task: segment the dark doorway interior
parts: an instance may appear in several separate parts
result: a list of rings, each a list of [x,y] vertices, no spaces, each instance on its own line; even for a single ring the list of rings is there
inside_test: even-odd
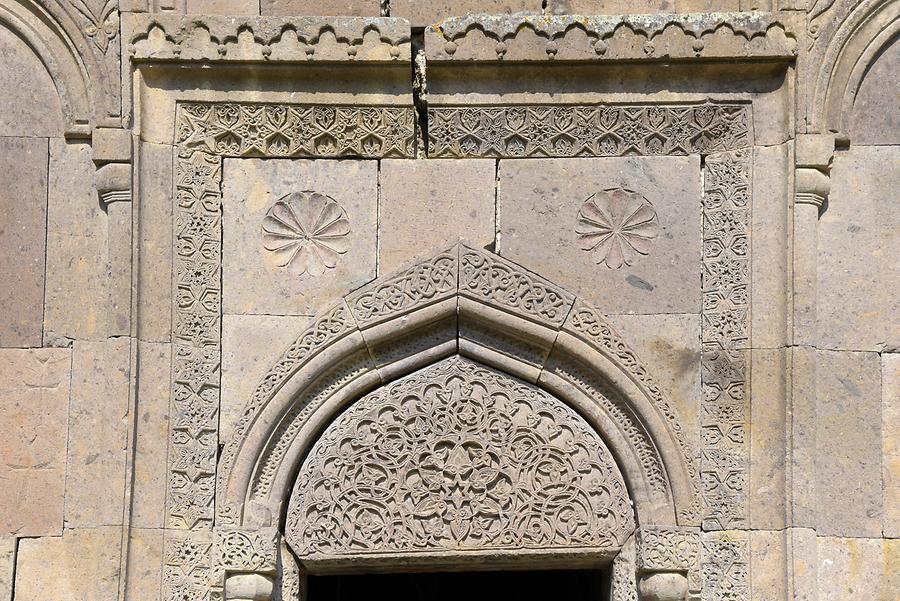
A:
[[[546,571],[501,571],[352,575],[330,576],[310,576],[308,580],[308,601],[358,601],[376,599],[390,599],[394,601],[521,601],[594,600],[608,598],[608,578],[602,570],[550,570]]]

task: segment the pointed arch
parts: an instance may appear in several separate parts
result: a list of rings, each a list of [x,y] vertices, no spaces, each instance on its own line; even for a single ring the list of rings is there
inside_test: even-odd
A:
[[[284,526],[286,504],[304,459],[322,432],[341,411],[371,391],[456,354],[533,384],[577,411],[600,436],[622,474],[639,524],[696,525],[698,519],[697,476],[693,453],[684,438],[675,409],[642,362],[594,307],[537,275],[492,253],[460,245],[378,280],[349,295],[316,318],[266,374],[246,406],[219,460],[216,512],[217,524],[249,527]]]

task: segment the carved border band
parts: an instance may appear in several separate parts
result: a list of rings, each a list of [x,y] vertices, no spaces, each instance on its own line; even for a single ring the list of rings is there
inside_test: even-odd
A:
[[[164,599],[207,599],[220,583],[211,558],[219,555],[212,529],[214,520],[221,349],[221,182],[223,157],[412,157],[415,152],[415,116],[413,107],[356,107],[238,103],[190,103],[179,103],[176,125],[174,192],[173,357],[167,487]],[[738,528],[746,521],[746,481],[748,458],[743,428],[746,406],[744,349],[748,343],[750,154],[742,149],[752,145],[748,105],[704,104],[675,106],[522,106],[430,109],[431,156],[461,157],[675,155],[698,153],[707,155],[703,210],[703,377],[701,479],[702,512],[705,529]]]
[[[489,157],[503,158],[706,154],[751,146],[749,105],[704,103],[691,105],[514,105],[502,107],[463,107],[443,106],[428,108],[428,156],[444,158]]]

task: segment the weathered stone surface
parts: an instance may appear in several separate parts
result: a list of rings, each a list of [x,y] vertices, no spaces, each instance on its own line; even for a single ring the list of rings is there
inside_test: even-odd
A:
[[[677,410],[686,439],[694,444],[699,444],[699,408],[701,396],[700,385],[700,319],[698,315],[674,314],[670,315],[610,315],[609,320],[644,363],[665,391]]]
[[[133,469],[134,477],[132,497],[131,518],[133,526],[137,528],[163,528],[164,516],[171,377],[171,344],[140,342],[138,350],[138,368],[137,413],[135,421],[135,459]]]
[[[590,159],[528,160],[500,160],[497,215],[499,253],[574,291],[607,313],[698,313],[700,306],[700,217],[699,162],[697,156]]]
[[[885,537],[900,538],[900,354],[882,354],[882,403],[883,419],[882,426],[884,465],[884,519],[883,532]]]
[[[375,162],[352,162],[321,160],[266,161],[252,160],[226,160],[223,188],[223,307],[226,314],[311,315],[333,299],[362,285],[375,276],[377,211],[377,166]]]
[[[0,213],[3,217],[0,221],[0,281],[7,283],[0,288],[0,313],[4,316],[0,325],[0,347],[41,347],[42,338],[47,224],[47,174],[49,155],[47,140],[35,138],[0,138]]]
[[[162,573],[163,555],[163,530],[139,528],[130,528],[129,533],[129,556],[126,575],[125,599],[144,599],[155,600],[159,597]]]
[[[752,572],[750,601],[768,601],[774,599],[790,600],[789,592],[791,589],[787,570],[788,566],[789,549],[787,539],[787,533],[783,531],[754,530],[750,534],[749,540],[750,546],[750,560]]]
[[[382,160],[380,176],[381,196],[379,206],[379,273],[390,273],[417,256],[439,248],[448,247],[460,239],[476,247],[488,246],[494,242],[496,168],[493,160],[424,161],[394,160]]]
[[[600,14],[641,14],[664,13],[701,12],[728,12],[740,10],[740,0],[547,0],[547,12],[558,15],[563,14],[583,15]]]
[[[449,16],[458,16],[475,13],[498,14],[508,14],[525,12],[537,14],[541,14],[542,4],[541,0],[390,0],[391,16],[404,18],[408,19],[413,27],[423,27],[438,23]]]
[[[817,454],[816,458],[818,534],[827,536],[878,537],[882,532],[883,495],[882,484],[882,421],[881,364],[877,353],[822,351],[818,353],[817,378]]]
[[[900,169],[890,167],[900,164],[900,147],[854,147],[836,155],[831,175],[832,187],[827,208],[819,221],[818,240],[818,322],[819,340],[822,347],[836,349],[881,351],[900,347],[900,296],[896,292],[896,282],[900,280],[900,264],[895,257],[900,228],[900,205],[896,202],[896,192],[900,187]]]
[[[13,597],[14,577],[17,541],[14,536],[0,535],[0,600],[5,601],[12,601]]]
[[[71,364],[71,351],[67,349],[38,349],[34,350],[0,349],[0,459],[0,532],[20,536],[58,535],[62,529],[68,411]]]
[[[890,601],[897,598],[897,592],[900,588],[900,542],[895,539],[876,540],[861,538],[844,538],[818,537],[818,601],[842,601],[848,599],[865,599],[875,601]]]
[[[3,56],[3,69],[0,69],[0,87],[4,92],[0,97],[0,136],[61,136],[64,130],[62,109],[58,93],[52,78],[36,53],[27,42],[7,27],[0,27],[0,56]]]
[[[245,0],[185,0],[185,13],[190,14],[211,15],[215,14],[226,15],[259,15],[259,2],[248,2]]]
[[[234,425],[261,379],[289,345],[301,334],[311,319],[307,317],[256,315],[224,315],[222,330],[222,386],[219,425],[222,440],[227,440],[230,436]]]
[[[260,0],[259,7],[262,15],[311,15],[326,16],[330,15],[345,16],[381,16],[381,0],[317,0],[313,1],[307,0]],[[391,16],[402,16],[397,13]]]
[[[169,341],[171,337],[172,296],[173,226],[172,222],[173,202],[173,186],[172,175],[173,151],[171,146],[141,142],[138,150],[140,189],[135,199],[140,217],[140,234],[141,264],[148,267],[139,270],[138,289],[140,308],[138,312],[138,335],[141,340],[157,342]]]
[[[121,540],[122,532],[121,527],[101,527],[85,529],[66,530],[61,537],[49,537],[21,540],[18,547],[15,592],[15,601],[44,601],[48,599],[72,600],[89,599],[116,599],[118,594]]]
[[[893,101],[900,93],[900,81],[896,76],[900,68],[900,41],[896,38],[880,52],[876,61],[869,68],[857,93],[850,120],[848,133],[854,145],[900,145],[900,107]]]
[[[82,528],[122,524],[125,484],[127,421],[130,378],[130,338],[116,338],[100,342],[75,341],[72,352],[72,386],[69,407],[68,441],[66,467],[65,523],[67,528]]]
[[[107,218],[98,201],[93,185],[93,167],[90,145],[53,139],[50,144],[50,170],[47,229],[47,272],[44,326],[45,332],[69,338],[97,340],[107,336],[108,297],[107,292]]]
[[[750,442],[749,507],[751,528],[763,530],[778,530],[786,527],[788,506],[786,461],[788,456],[788,447],[786,422],[789,418],[788,405],[788,351],[784,349],[753,349],[750,354],[751,360],[750,370],[751,378],[750,387],[751,399],[749,420],[745,432],[749,431]]]

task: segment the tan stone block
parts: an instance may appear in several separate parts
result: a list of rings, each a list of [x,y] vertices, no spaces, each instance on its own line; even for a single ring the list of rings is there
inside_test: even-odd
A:
[[[749,495],[750,527],[754,529],[784,529],[787,524],[788,499],[786,489],[788,445],[787,436],[788,405],[789,353],[787,349],[752,349],[751,354],[751,386],[750,423],[748,429],[750,436],[750,470]]]
[[[896,37],[880,51],[876,59],[869,65],[854,100],[852,111],[845,126],[849,127],[849,133],[853,145],[895,145],[900,143],[900,111],[895,101],[900,93],[900,78],[896,77],[900,69],[900,44]]]
[[[13,598],[14,576],[17,540],[12,536],[0,536],[0,601],[12,601]]]
[[[882,425],[881,368],[879,356],[875,353],[820,351],[818,355],[817,376],[817,454],[816,459],[818,519],[817,532],[821,535],[876,537],[882,534],[883,493],[882,486]]]
[[[65,522],[68,529],[122,524],[125,483],[127,423],[130,382],[130,338],[115,338],[102,342],[88,342],[76,341],[73,346],[72,375],[72,387],[69,412],[69,431],[66,470]]]
[[[788,549],[785,531],[760,531],[750,531],[750,571],[751,601],[790,600],[787,565],[788,557]]]
[[[101,600],[117,599],[118,593],[122,531],[120,527],[102,527],[88,529],[66,530],[61,537],[50,537],[20,540],[18,549],[15,590],[15,601],[45,601],[49,599],[62,601]]]
[[[49,155],[47,140],[35,138],[0,138],[0,253],[0,297],[0,313],[3,317],[0,327],[0,347],[40,347],[42,342],[47,203],[47,174]]]
[[[68,408],[71,365],[71,349],[46,349],[24,350],[0,349],[0,467],[0,532],[22,536],[40,536],[57,534],[62,530]]]
[[[154,343],[140,342],[138,352],[138,384],[135,432],[135,456],[134,461],[131,524],[137,528],[161,528],[164,524],[165,494],[167,483],[167,453],[169,422],[171,367],[171,345],[164,343]]]
[[[99,340],[107,336],[108,297],[106,287],[107,269],[107,218],[101,207],[93,186],[94,166],[89,145],[84,143],[72,143],[62,140],[50,140],[50,168],[48,212],[47,259],[47,275],[45,309],[45,332],[70,338]]]
[[[687,441],[697,449],[700,444],[699,436],[700,368],[700,315],[674,315],[610,315],[609,320],[645,364],[653,377],[662,387],[678,411],[680,422]]]
[[[215,14],[222,15],[259,15],[259,3],[245,0],[185,0],[186,13],[190,14],[209,15]]]
[[[900,571],[900,541],[857,538],[842,538],[818,537],[818,576],[819,580],[818,601],[845,601],[849,599],[880,601],[896,601],[899,583],[897,575]]]
[[[900,279],[900,261],[895,260],[900,230],[900,203],[896,202],[900,181],[900,147],[854,147],[836,155],[831,176],[832,188],[827,208],[820,218],[818,234],[818,329],[820,346],[835,349],[880,351],[900,348],[900,296],[896,291],[896,284]]]
[[[578,294],[606,313],[698,313],[700,309],[701,202],[699,156],[681,157],[648,157],[500,160],[497,215],[499,253]],[[611,227],[617,235],[603,235]]]
[[[36,51],[10,27],[2,27],[0,31],[0,56],[3,56],[3,67],[0,71],[0,89],[4,90],[0,98],[0,136],[62,136],[64,128],[62,107],[57,89],[51,76],[45,67]]]
[[[260,0],[260,11],[262,15],[298,15],[321,16],[381,16],[381,0]]]
[[[130,162],[132,157],[132,135],[129,130],[118,128],[97,128],[93,130],[91,139],[92,157],[95,163],[120,162]]]
[[[548,12],[558,15],[565,14],[634,14],[698,12],[726,12],[739,10],[739,0],[548,0]]]
[[[129,601],[133,600],[137,601],[146,599],[154,601],[160,597],[160,593],[163,559],[163,531],[155,529],[133,528],[129,532],[129,540],[128,559],[126,571],[125,599]]]
[[[380,176],[381,197],[379,209],[379,273],[390,273],[419,255],[449,246],[462,238],[473,246],[482,247],[493,244],[495,232],[495,188],[496,178],[495,161],[488,159],[454,160],[397,160],[382,160]]]
[[[817,523],[817,476],[816,471],[817,437],[816,377],[817,351],[811,348],[798,346],[791,349],[790,429],[791,435],[791,457],[790,474],[787,480],[791,493],[791,525],[811,530]]]
[[[791,167],[788,144],[754,149],[752,194],[751,249],[751,339],[753,348],[774,348],[789,345],[790,271],[790,253],[785,252],[790,240],[788,225],[792,199],[790,195],[788,177]]]
[[[227,441],[230,437],[233,427],[260,381],[287,348],[304,330],[309,321],[309,317],[253,315],[224,315],[222,333],[222,385],[219,424],[221,441]]]
[[[226,314],[310,315],[342,295],[370,281],[375,275],[377,245],[377,165],[375,161],[227,159],[225,163],[223,189],[223,307]],[[308,236],[300,230],[309,230]]]
[[[160,342],[169,341],[171,337],[173,228],[172,220],[173,202],[172,198],[173,190],[172,171],[173,151],[171,146],[141,142],[139,148],[139,189],[135,195],[139,220],[140,268],[138,283],[138,335],[141,340]]]
[[[391,0],[390,7],[392,17],[400,17],[408,19],[414,28],[423,27],[438,23],[442,20],[454,16],[462,16],[472,13],[499,14],[510,14],[520,12],[541,13],[542,7],[542,0]]]
[[[883,533],[885,537],[900,538],[900,354],[882,354],[882,400],[883,422],[882,426],[884,465],[884,514]]]

